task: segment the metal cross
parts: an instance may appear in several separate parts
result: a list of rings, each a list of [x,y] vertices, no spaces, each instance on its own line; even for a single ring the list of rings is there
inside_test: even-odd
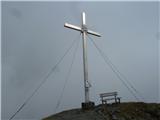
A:
[[[89,89],[91,86],[88,80],[88,70],[87,55],[87,46],[86,35],[89,34],[94,35],[100,37],[102,36],[98,33],[93,31],[92,31],[88,29],[87,30],[86,21],[86,17],[84,11],[82,14],[82,25],[81,27],[66,23],[65,22],[64,27],[70,28],[81,32],[82,33],[83,45],[83,57],[84,73],[84,81],[85,97],[85,103],[89,103],[90,102],[89,97]]]

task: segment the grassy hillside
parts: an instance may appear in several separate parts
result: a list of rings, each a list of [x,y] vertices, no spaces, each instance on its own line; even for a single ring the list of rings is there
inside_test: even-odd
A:
[[[51,116],[43,119],[44,120],[160,120],[160,104],[152,103],[132,102],[128,102],[130,103],[126,103],[107,105],[99,105],[94,108],[95,109],[85,111],[80,109],[76,109],[65,111],[62,112]]]

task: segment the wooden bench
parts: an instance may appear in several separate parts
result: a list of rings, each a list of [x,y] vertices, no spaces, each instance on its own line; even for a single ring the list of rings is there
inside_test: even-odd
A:
[[[107,101],[111,100],[115,100],[115,103],[120,103],[120,99],[122,98],[116,96],[119,94],[116,92],[110,92],[108,93],[101,93],[100,96],[102,103],[103,104],[107,104]]]

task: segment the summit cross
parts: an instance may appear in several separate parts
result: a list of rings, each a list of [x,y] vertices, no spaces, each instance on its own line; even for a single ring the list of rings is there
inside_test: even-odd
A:
[[[65,27],[76,30],[81,32],[82,34],[83,44],[82,42],[83,46],[83,61],[84,77],[84,83],[85,99],[85,104],[90,103],[89,94],[89,89],[91,86],[88,79],[88,70],[87,55],[87,44],[86,35],[89,34],[99,37],[100,37],[102,36],[98,33],[88,29],[86,23],[86,16],[84,11],[82,14],[82,23],[81,27],[77,26],[67,23],[64,24],[64,28]]]

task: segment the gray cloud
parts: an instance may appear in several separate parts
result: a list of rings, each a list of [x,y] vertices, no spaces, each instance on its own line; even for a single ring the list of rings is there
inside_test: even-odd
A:
[[[85,11],[87,15],[87,23],[90,28],[102,34],[102,38],[92,37],[96,43],[126,77],[141,93],[144,97],[146,102],[157,102],[159,93],[158,78],[158,41],[157,37],[158,29],[158,2],[3,2],[2,3],[2,119],[8,119],[13,114],[24,101],[28,98],[44,77],[60,58],[71,43],[79,34],[78,32],[64,28],[63,26],[65,22],[81,25],[81,12]],[[26,119],[39,119],[54,113],[54,110],[59,96],[61,92],[68,69],[71,62],[72,55],[75,48],[75,45],[73,48],[38,92],[24,108],[15,118]],[[100,103],[98,94],[102,92],[113,91],[118,91],[123,101],[134,101],[135,99],[117,78],[108,66],[106,68],[104,62],[94,46],[88,41],[89,78],[92,84],[91,93],[91,99],[97,103],[96,104]],[[64,93],[62,101],[57,111],[79,107],[84,98],[83,81],[82,50],[80,46],[77,53],[72,72]]]

